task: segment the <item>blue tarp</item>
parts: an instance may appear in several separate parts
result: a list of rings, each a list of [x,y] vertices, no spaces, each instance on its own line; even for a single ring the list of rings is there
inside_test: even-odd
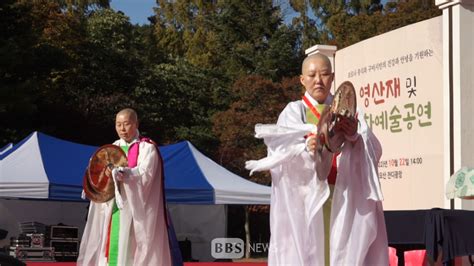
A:
[[[39,132],[35,132],[4,153],[0,159],[0,197],[28,198],[79,201],[81,196],[83,176],[89,160],[98,147],[80,144],[63,140]],[[160,147],[165,169],[165,191],[167,202],[172,203],[199,204],[269,204],[270,198],[270,187],[251,182],[232,173],[203,155],[188,140],[174,144]]]

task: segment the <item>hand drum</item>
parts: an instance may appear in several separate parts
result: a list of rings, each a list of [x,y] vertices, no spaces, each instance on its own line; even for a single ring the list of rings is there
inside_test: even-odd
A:
[[[106,202],[113,198],[115,189],[113,180],[111,176],[107,175],[106,170],[110,168],[109,174],[114,167],[124,167],[128,166],[127,157],[123,150],[119,146],[109,144],[100,147],[91,157],[83,180],[83,186],[86,196],[91,200],[98,203]]]
[[[357,106],[355,89],[351,82],[345,81],[340,85],[336,91],[332,102],[329,108],[327,108],[322,112],[321,117],[318,123],[317,128],[318,145],[317,150],[321,151],[323,147],[327,148],[330,152],[335,153],[340,151],[345,140],[345,135],[341,132],[335,132],[334,128],[343,116],[347,117],[351,119],[355,119],[356,108]]]

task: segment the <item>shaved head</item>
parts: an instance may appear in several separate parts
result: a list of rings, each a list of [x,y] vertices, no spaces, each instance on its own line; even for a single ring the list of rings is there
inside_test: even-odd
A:
[[[119,137],[129,143],[135,138],[138,137],[138,122],[137,113],[133,109],[129,108],[125,108],[118,112],[116,116],[115,125],[116,131]]]
[[[125,108],[118,112],[116,116],[117,118],[120,115],[127,115],[132,121],[137,122],[138,122],[138,117],[136,111],[131,108]]]
[[[309,63],[315,60],[322,60],[327,68],[329,69],[329,72],[332,72],[332,66],[329,58],[325,55],[320,53],[316,53],[309,56],[304,59],[302,65],[302,74],[305,74],[305,72],[308,68]]]
[[[319,103],[324,103],[329,95],[333,80],[334,76],[329,58],[321,53],[317,53],[309,56],[305,58],[302,64],[302,73],[300,76],[300,80],[301,84],[305,87],[306,92],[315,100]]]

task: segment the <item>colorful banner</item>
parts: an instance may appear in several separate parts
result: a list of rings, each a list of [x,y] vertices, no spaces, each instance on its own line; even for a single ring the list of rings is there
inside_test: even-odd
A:
[[[436,17],[371,38],[336,52],[335,62],[336,86],[347,80],[354,84],[358,99],[358,107],[364,111],[366,121],[382,144],[383,154],[379,164],[379,175],[385,199],[384,206],[385,210],[412,209],[444,207],[444,197],[443,156],[445,152],[443,146],[443,128],[445,124],[443,120],[442,63],[442,17]]]

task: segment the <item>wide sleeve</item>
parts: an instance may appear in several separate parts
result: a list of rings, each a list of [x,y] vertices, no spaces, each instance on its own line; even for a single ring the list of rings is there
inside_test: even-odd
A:
[[[277,124],[257,124],[255,127],[255,136],[258,138],[262,138],[268,149],[268,156],[259,160],[246,161],[246,169],[251,170],[250,174],[256,171],[262,171],[271,169],[277,166],[290,161],[295,157],[305,152],[305,135],[316,130],[316,126],[309,124],[305,124],[302,120],[301,115],[301,111],[298,110],[297,102],[292,102],[283,110],[279,117]]]
[[[287,104],[287,105],[284,109],[280,114],[277,121],[277,125],[287,127],[297,127],[300,125],[305,124],[304,117],[305,114],[302,111],[303,107],[301,101],[294,101],[296,102],[291,102]]]
[[[383,200],[383,197],[380,183],[378,175],[378,164],[382,154],[382,147],[379,141],[365,121],[363,111],[359,111],[359,125],[358,134],[361,136],[354,142],[349,142],[344,145],[341,158],[341,164],[339,167],[341,174],[349,176],[357,176],[359,180],[358,182],[352,184],[351,186],[360,186],[360,192],[368,199],[379,201]]]
[[[136,167],[131,168],[131,173],[128,179],[124,179],[124,185],[134,186],[134,187],[138,188],[139,195],[145,200],[147,198],[155,178],[161,178],[157,175],[161,175],[161,161],[159,160],[158,153],[154,145],[146,142],[141,142],[139,149],[139,155],[138,162]]]

